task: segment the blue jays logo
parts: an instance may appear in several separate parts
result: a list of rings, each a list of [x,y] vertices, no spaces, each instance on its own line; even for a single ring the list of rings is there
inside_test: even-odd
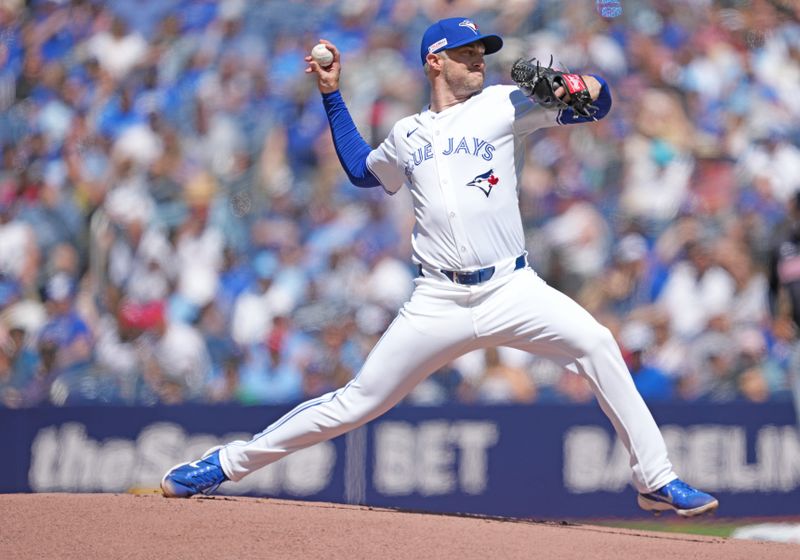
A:
[[[493,174],[493,168],[488,171],[477,176],[471,181],[467,183],[467,186],[474,186],[480,189],[486,196],[488,198],[493,187],[499,182],[499,178]]]
[[[461,27],[466,27],[473,31],[476,34],[478,34],[478,26],[473,22],[470,20],[466,19],[457,24]]]

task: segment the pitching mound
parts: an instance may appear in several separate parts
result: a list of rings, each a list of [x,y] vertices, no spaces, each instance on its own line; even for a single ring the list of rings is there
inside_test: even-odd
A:
[[[217,498],[168,499],[155,495],[66,494],[0,495],[0,558],[7,560],[27,558],[92,559],[124,558],[161,559],[194,558],[358,559],[371,558],[412,559],[524,559],[535,558],[581,559],[722,559],[726,560],[762,558],[795,560],[800,557],[800,546],[603,528],[592,526],[407,513],[390,510],[332,504],[245,498]]]

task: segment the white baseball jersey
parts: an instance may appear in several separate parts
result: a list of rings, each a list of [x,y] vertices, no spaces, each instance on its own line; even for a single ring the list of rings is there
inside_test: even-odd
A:
[[[641,493],[657,489],[675,478],[659,429],[637,391],[613,335],[578,304],[543,281],[532,269],[513,265],[525,249],[518,199],[518,184],[523,163],[524,137],[538,128],[560,124],[561,112],[538,108],[514,86],[492,86],[464,102],[437,113],[427,110],[399,121],[384,142],[367,156],[367,166],[390,194],[407,184],[411,190],[416,220],[413,242],[413,259],[426,270],[466,271],[492,266],[496,269],[488,280],[468,285],[450,281],[445,274],[424,274],[415,279],[415,291],[368,356],[357,376],[342,388],[299,405],[250,440],[230,442],[218,454],[226,476],[234,481],[295,451],[340,435],[382,414],[406,396],[424,378],[466,352],[492,346],[506,346],[537,354],[586,379],[630,454],[634,484]]]
[[[514,86],[491,86],[466,101],[437,113],[427,110],[400,120],[383,143],[369,154],[366,164],[388,192],[395,193],[406,183],[412,192],[416,222],[412,243],[414,262],[436,269],[467,270],[489,266],[518,256],[525,251],[524,236],[518,201],[518,188],[526,136],[537,129],[558,124],[558,110],[545,110],[533,103]]]

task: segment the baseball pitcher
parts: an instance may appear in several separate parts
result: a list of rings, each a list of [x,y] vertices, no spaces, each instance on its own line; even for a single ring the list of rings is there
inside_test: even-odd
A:
[[[484,86],[485,56],[499,51],[504,43],[498,35],[483,34],[469,18],[447,18],[430,25],[421,40],[420,61],[431,87],[430,105],[396,123],[386,139],[374,150],[364,141],[353,122],[338,88],[342,62],[336,46],[323,40],[334,60],[324,67],[308,55],[306,73],[315,74],[339,159],[351,182],[358,187],[379,187],[391,195],[404,187],[410,189],[416,221],[412,239],[413,259],[419,270],[412,295],[371,352],[356,377],[340,389],[301,404],[248,441],[235,441],[208,451],[201,459],[174,467],[162,478],[163,495],[177,498],[212,493],[223,481],[236,481],[290,453],[343,434],[383,414],[402,399],[423,379],[460,355],[479,348],[507,346],[544,356],[586,379],[628,451],[639,505],[651,511],[672,510],[685,517],[716,510],[719,501],[681,481],[672,468],[662,435],[634,385],[612,334],[574,301],[545,283],[527,263],[518,195],[526,136],[540,128],[591,122],[605,117],[612,104],[609,87],[601,77],[560,72],[539,61],[517,61],[510,74],[517,85]]]

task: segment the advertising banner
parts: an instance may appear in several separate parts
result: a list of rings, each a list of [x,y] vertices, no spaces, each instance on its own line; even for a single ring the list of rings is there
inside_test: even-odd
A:
[[[633,517],[646,514],[638,509],[630,481],[629,456],[598,406],[537,405],[533,406],[497,406],[399,407],[358,430],[291,455],[235,484],[222,485],[221,493],[361,504],[425,511],[539,518]],[[288,407],[185,406],[146,408],[81,407],[16,410],[0,409],[0,441],[7,460],[0,462],[0,492],[121,492],[156,489],[164,472],[176,463],[195,459],[211,446],[235,440],[246,440],[286,412]],[[665,437],[673,463],[683,479],[720,497],[720,516],[800,515],[800,442],[794,410],[790,403],[746,404],[676,405],[651,406]]]

